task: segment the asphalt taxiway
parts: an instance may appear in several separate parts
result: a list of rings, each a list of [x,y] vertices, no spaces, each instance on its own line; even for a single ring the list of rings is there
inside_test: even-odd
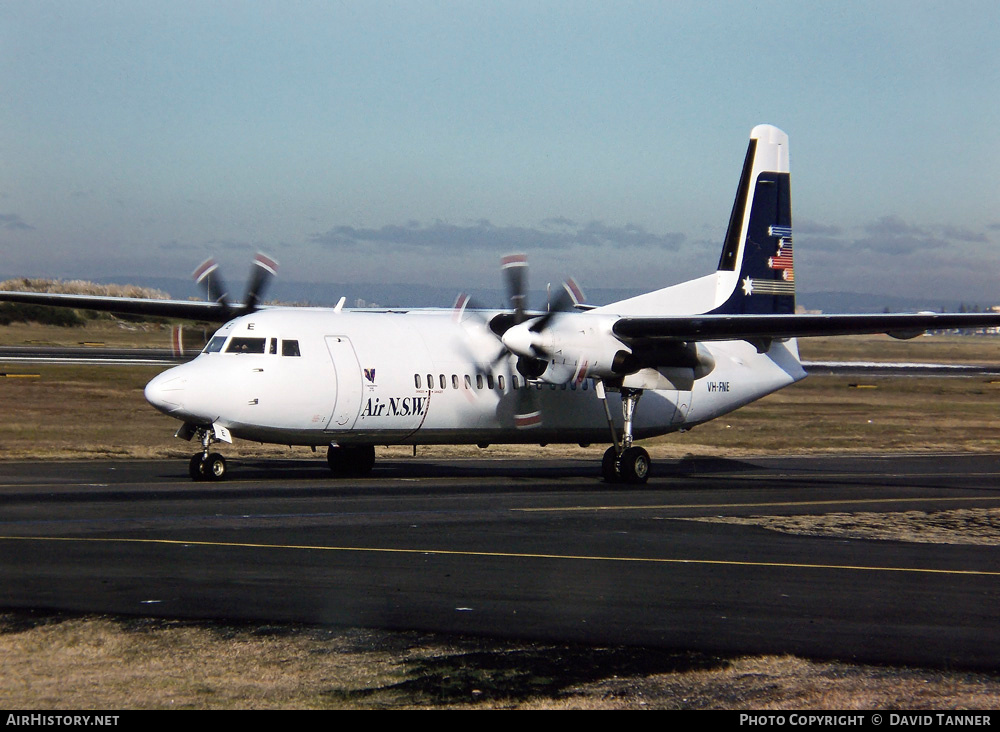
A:
[[[648,486],[622,489],[601,484],[593,460],[386,460],[365,480],[334,480],[321,461],[231,461],[232,481],[199,485],[187,479],[187,461],[0,462],[0,607],[161,616],[302,622],[735,653],[787,653],[846,660],[995,669],[1000,660],[1000,547],[791,535],[755,527],[683,519],[757,515],[919,511],[1000,507],[1000,461],[995,455],[660,460]]]

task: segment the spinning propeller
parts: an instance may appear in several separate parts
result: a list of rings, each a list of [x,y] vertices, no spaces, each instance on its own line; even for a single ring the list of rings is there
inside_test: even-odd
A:
[[[220,322],[225,322],[235,317],[255,311],[267,286],[276,273],[277,261],[259,252],[255,257],[243,303],[233,304],[228,301],[228,291],[219,271],[219,267],[214,259],[207,259],[191,274],[195,281],[206,288],[207,300],[216,304],[214,313],[211,308],[200,310],[196,316],[181,316]],[[191,353],[185,346],[184,326],[174,325],[172,329],[172,352],[175,359],[182,360]],[[200,351],[207,339],[207,334],[203,333],[195,339],[199,342],[196,350]]]
[[[518,356],[517,369],[525,377],[531,379],[538,378],[546,369],[548,359],[552,357],[549,340],[546,336],[546,331],[556,317],[563,313],[571,312],[585,300],[582,290],[572,278],[568,279],[557,297],[540,316],[531,315],[525,311],[527,272],[527,261],[523,254],[504,256],[502,263],[504,278],[513,312],[498,315],[491,321],[490,326],[500,339],[508,352]]]
[[[559,314],[571,312],[584,301],[583,292],[572,278],[564,282],[562,291],[542,314],[532,314],[526,310],[527,292],[527,260],[525,254],[511,254],[501,260],[503,277],[511,310],[493,317],[486,325],[499,340],[501,345],[498,353],[489,363],[490,370],[511,355],[517,356],[516,370],[525,380],[524,386],[514,392],[517,396],[515,425],[522,429],[540,426],[542,421],[537,385],[529,384],[529,380],[536,380],[545,372],[551,354],[545,332]],[[464,293],[459,295],[454,307],[456,321],[461,321],[470,305],[475,306],[468,295]]]
[[[211,258],[204,261],[194,272],[192,276],[198,284],[202,284],[206,289],[207,299],[216,302],[226,319],[255,312],[263,294],[271,280],[275,276],[278,265],[274,259],[258,252],[254,259],[243,302],[234,305],[228,301],[228,290],[221,276],[217,262]]]

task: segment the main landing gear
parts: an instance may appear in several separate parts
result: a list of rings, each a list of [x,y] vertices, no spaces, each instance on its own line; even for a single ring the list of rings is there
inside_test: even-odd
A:
[[[218,441],[212,428],[198,428],[197,435],[202,443],[202,451],[192,456],[189,463],[189,476],[196,481],[222,481],[226,475],[227,467],[225,458],[220,453],[209,453],[210,446],[214,441]]]
[[[337,445],[331,444],[328,449],[327,456],[329,467],[336,477],[357,477],[369,474],[373,468],[375,461],[375,450],[373,445]]]
[[[645,484],[648,480],[651,462],[648,452],[643,447],[633,446],[632,423],[638,401],[642,394],[642,390],[621,387],[622,406],[624,422],[622,438],[619,440],[607,403],[603,384],[597,381],[598,395],[604,405],[614,444],[605,453],[602,460],[602,476],[607,483]]]
[[[619,455],[616,446],[611,446],[605,453],[602,460],[602,474],[605,482],[612,483],[643,484],[648,481],[650,466],[650,458],[648,453],[644,448],[636,446],[625,449]]]

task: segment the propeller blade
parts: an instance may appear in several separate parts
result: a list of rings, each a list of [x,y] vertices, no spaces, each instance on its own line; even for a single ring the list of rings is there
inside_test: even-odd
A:
[[[574,278],[570,277],[563,284],[563,291],[557,299],[557,303],[563,303],[562,311],[569,312],[575,311],[577,307],[585,302],[586,298],[583,291]]]
[[[482,326],[488,332],[494,332],[490,324],[480,311],[480,307],[468,293],[459,293],[452,308],[452,318],[455,323],[462,323],[467,317]],[[491,375],[494,368],[502,361],[509,356],[509,352],[501,341],[497,354],[489,360],[485,369],[477,361],[476,365],[477,373],[484,376]]]
[[[460,322],[464,319],[467,306],[468,307],[475,307],[472,303],[471,296],[467,293],[462,292],[457,295],[456,300],[452,307],[452,315],[453,319],[456,323]]]
[[[577,306],[586,300],[582,290],[572,277],[563,283],[563,288],[555,300],[550,305],[548,312],[533,322],[530,327],[531,332],[540,332],[545,329],[554,317],[559,313],[574,312]]]
[[[172,355],[174,359],[179,360],[184,357],[183,338],[183,330],[181,325],[174,325],[171,330],[171,337]]]
[[[529,328],[530,332],[538,333],[545,329],[552,320],[557,314],[558,311],[554,310],[550,310],[542,316],[533,321]]]
[[[543,423],[538,390],[526,383],[516,391],[517,397],[517,403],[515,417],[515,428],[520,429],[530,429],[540,427]]]
[[[510,303],[514,310],[515,323],[520,323],[524,321],[527,278],[527,260],[525,254],[511,254],[502,258],[501,262],[503,275]]]
[[[258,252],[255,256],[242,310],[244,314],[255,311],[259,302],[272,278],[276,275],[278,264],[274,259],[262,253]]]
[[[218,263],[210,257],[198,266],[192,275],[195,281],[206,289],[206,300],[215,301],[226,311],[230,308],[228,300],[228,290],[220,275]]]

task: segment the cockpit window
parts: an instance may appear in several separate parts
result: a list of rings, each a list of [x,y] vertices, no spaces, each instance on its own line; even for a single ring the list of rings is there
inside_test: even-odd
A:
[[[221,351],[228,336],[214,336],[205,347],[203,350],[204,353],[213,353]]]
[[[228,353],[241,353],[264,354],[265,350],[266,338],[247,338],[233,337],[225,351]]]
[[[282,356],[293,356],[297,357],[300,356],[299,344],[297,340],[282,340]]]

